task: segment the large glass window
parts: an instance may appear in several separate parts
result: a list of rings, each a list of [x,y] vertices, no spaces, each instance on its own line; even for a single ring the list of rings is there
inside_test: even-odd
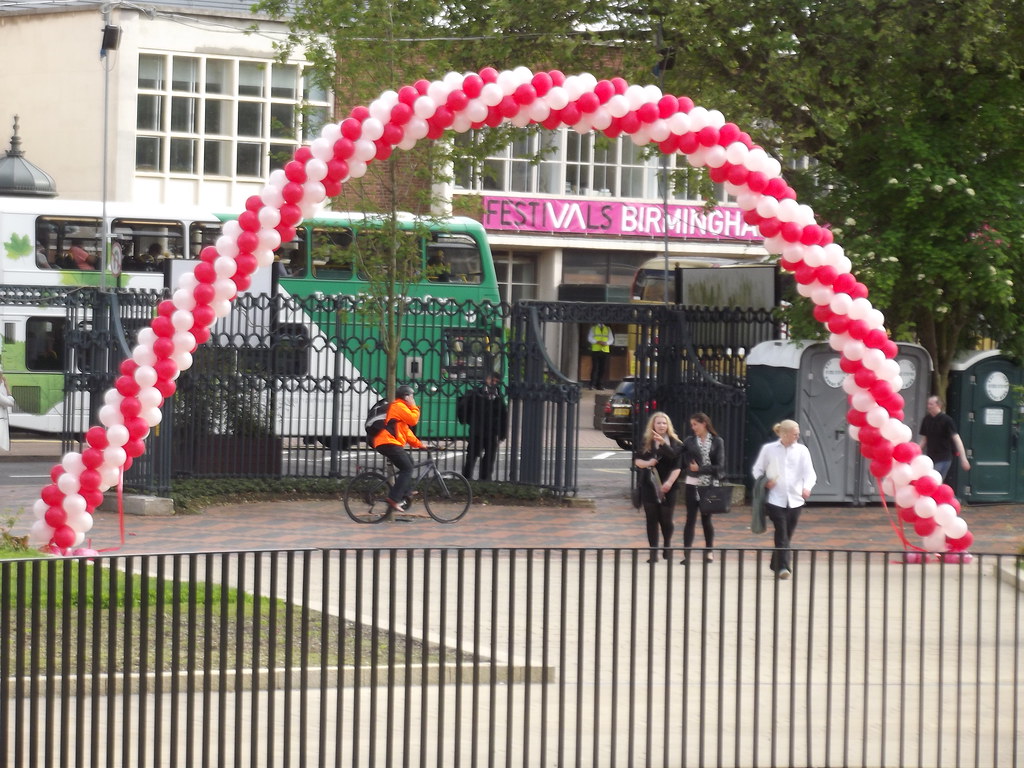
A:
[[[213,57],[140,54],[139,65],[136,128],[136,170],[148,173],[197,176],[202,175],[266,178],[273,166],[287,161],[301,142],[313,140],[330,117],[329,99],[325,89],[315,84],[308,71],[295,64]]]
[[[618,197],[661,200],[664,194],[665,180],[669,178],[669,198],[678,201],[702,201],[699,183],[703,171],[689,168],[683,159],[672,156],[665,159],[664,166],[660,156],[634,144],[628,137],[612,139],[593,133],[582,135],[564,128],[557,131],[522,130],[510,144],[478,162],[457,161],[454,170],[455,187],[467,190],[535,194]],[[476,131],[456,136],[456,145],[477,142]],[[715,185],[715,198],[723,203],[727,198],[722,185]]]

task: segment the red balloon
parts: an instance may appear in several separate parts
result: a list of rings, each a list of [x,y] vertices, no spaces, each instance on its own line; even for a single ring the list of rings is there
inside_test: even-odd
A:
[[[393,151],[393,146],[383,140],[378,140],[375,142],[376,146],[375,160],[385,160],[390,157]]]
[[[811,246],[817,244],[821,236],[821,227],[815,224],[804,226],[800,236],[800,242],[805,245]]]
[[[414,86],[406,85],[401,88],[398,92],[398,97],[399,103],[411,106],[420,95]]]
[[[177,309],[173,302],[169,300],[163,300],[158,305],[157,311],[159,317],[165,317],[169,318]]]
[[[751,171],[747,177],[747,185],[750,190],[756,194],[759,194],[763,192],[768,182],[767,176],[762,171]]]
[[[799,242],[801,233],[801,227],[794,222],[783,222],[781,229],[781,235],[786,241],[794,243]]]
[[[817,268],[817,274],[816,279],[823,285],[829,286],[833,284],[838,274],[836,268],[830,265],[824,265]]]
[[[722,166],[716,167],[709,167],[708,174],[712,181],[719,184],[728,181],[729,168],[728,164],[723,164]]]
[[[253,195],[246,199],[245,204],[246,211],[258,211],[265,206],[261,196]]]
[[[127,397],[136,395],[139,391],[140,387],[133,376],[120,376],[115,382],[115,388],[121,395]]]
[[[40,497],[44,502],[51,506],[60,506],[64,498],[64,494],[55,483],[46,486],[41,490]]]
[[[163,359],[165,360],[158,360],[154,365],[154,369],[157,374],[158,380],[172,380],[178,372],[178,365],[172,360]],[[99,447],[106,447],[104,446],[96,446]]]
[[[580,121],[582,117],[582,113],[579,108],[575,103],[569,103],[561,112],[561,120],[567,125],[574,125]]]
[[[194,272],[196,279],[201,283],[212,284],[217,278],[216,272],[211,264],[207,262],[202,261],[196,265]]]
[[[969,530],[960,539],[946,539],[947,548],[951,551],[956,552],[962,552],[967,550],[973,542],[973,535]]]
[[[733,123],[727,123],[719,129],[719,142],[722,146],[726,147],[735,142],[738,141],[741,134],[739,127]]]
[[[730,166],[727,162],[724,166],[728,167],[727,180],[731,183],[738,186],[744,184],[750,172],[744,166],[740,165]]]
[[[905,463],[909,463],[917,456],[921,454],[921,449],[916,443],[908,442],[896,446],[893,451],[893,455],[895,460]]]
[[[280,223],[286,226],[291,227],[299,223],[302,219],[302,212],[300,207],[296,204],[286,204],[281,206],[280,211]]]
[[[537,99],[537,93],[535,89],[532,85],[524,83],[519,85],[515,90],[512,95],[515,102],[521,105],[528,105]],[[595,102],[594,108],[589,111],[594,111],[598,105],[596,102],[596,97],[591,94],[583,94],[593,96]]]
[[[649,102],[645,102],[636,109],[637,116],[642,123],[647,124],[654,122],[658,117],[658,109],[657,105]]]
[[[281,190],[283,199],[288,203],[297,204],[302,201],[304,194],[304,190],[303,185],[295,182],[288,182]]]
[[[280,224],[274,229],[280,234],[282,244],[292,241],[296,237],[296,232],[294,228],[283,224]]]
[[[251,253],[259,247],[260,243],[258,235],[252,232],[243,232],[239,234],[236,242],[240,252],[244,252]]]
[[[854,408],[850,408],[847,413],[847,421],[853,426],[860,428],[867,425],[867,417],[866,412],[860,411]]]
[[[100,448],[88,448],[82,451],[82,461],[87,470],[93,470],[102,465],[104,461],[103,450]]]
[[[333,151],[334,159],[341,160],[347,160],[354,154],[354,140],[343,136],[336,141],[333,147]]]
[[[854,374],[854,379],[858,386],[864,389],[868,389],[877,381],[877,377],[875,373],[869,369],[865,368],[862,368]]]
[[[140,401],[135,397],[125,397],[120,404],[120,409],[126,420],[138,417],[141,412],[142,406]]]
[[[285,174],[289,181],[302,184],[307,180],[307,176],[305,166],[296,160],[292,160],[285,164],[284,169]]]
[[[248,275],[236,273],[231,279],[235,284],[238,292],[246,291],[251,285],[251,277]]]
[[[240,253],[236,258],[237,271],[236,274],[251,275],[258,267],[258,261],[252,253]]]
[[[695,105],[692,99],[688,97],[682,96],[684,97],[678,97],[679,111],[685,113],[689,113],[693,109]],[[625,92],[623,89],[623,93]]]
[[[174,353],[175,349],[174,343],[170,338],[156,338],[153,344],[153,353],[159,358],[168,358]]]
[[[86,490],[92,490],[97,489],[102,481],[102,478],[100,474],[95,468],[83,470],[79,477],[80,488]]]
[[[485,67],[480,70],[479,75],[484,83],[489,83],[496,82],[498,77],[498,73],[496,69],[492,67]],[[553,70],[550,76],[553,81],[556,71]],[[564,75],[562,75],[562,82],[564,82]],[[562,73],[556,73],[560,75]]]
[[[145,442],[141,439],[130,439],[124,446],[125,453],[130,458],[140,457],[145,451]]]
[[[77,535],[73,529],[66,525],[63,525],[55,530],[52,540],[55,545],[62,549],[66,549],[74,545]]]
[[[867,346],[871,348],[882,349],[885,344],[889,339],[887,333],[882,329],[877,328],[873,329],[865,336],[864,341]]]
[[[898,511],[899,516],[904,522],[913,523],[920,519],[913,508],[901,507]]]
[[[657,102],[658,116],[663,119],[670,117],[674,114],[679,111],[679,107],[678,100],[674,97],[670,95],[665,95]],[[607,101],[605,98],[602,102]]]
[[[925,537],[933,533],[938,526],[933,517],[928,517],[926,518],[918,518],[914,523],[914,529],[918,536]]]
[[[59,464],[52,466],[50,473],[51,482],[56,483],[60,476],[65,473],[63,466]]]
[[[743,212],[742,216],[746,224],[753,226],[758,226],[763,221],[763,217],[754,208]],[[748,178],[749,180],[749,173]]]
[[[126,359],[121,362],[119,366],[119,372],[123,375],[132,377],[138,368],[138,364],[132,359]]]
[[[873,445],[883,438],[879,429],[874,427],[869,424],[866,424],[860,427],[859,436],[859,441],[865,445]]]
[[[621,122],[622,130],[628,134],[634,134],[640,127],[641,121],[638,115],[635,111],[631,111],[622,117]],[[681,136],[680,141],[680,148],[683,152],[688,150],[683,150],[683,142]]]
[[[173,336],[175,332],[173,324],[168,317],[162,316],[158,316],[152,320],[151,326],[155,334],[159,337],[164,337],[168,338]]]
[[[50,527],[56,529],[66,524],[67,518],[67,513],[62,507],[56,506],[50,506],[44,514],[44,520]]]
[[[219,257],[219,253],[215,246],[206,246],[201,250],[200,257],[201,261],[208,263],[211,263]]]
[[[94,448],[102,450],[108,446],[108,440],[106,430],[100,426],[94,426],[89,429],[85,435],[87,443]]]
[[[602,104],[607,103],[616,92],[614,84],[608,80],[601,80],[594,86],[594,93]],[[677,104],[672,107],[672,114],[677,110]],[[536,86],[536,82],[533,84]]]
[[[697,132],[697,137],[700,144],[705,147],[711,147],[718,143],[719,135],[719,130],[711,126],[706,126],[698,131]]]
[[[196,340],[197,345],[205,344],[209,340],[211,333],[209,327],[204,325],[205,326],[193,326],[190,332]]]
[[[841,356],[840,361],[840,367],[843,372],[850,374],[854,374],[863,368],[863,363],[859,360],[852,360]]]
[[[384,125],[384,130],[381,141],[388,145],[393,146],[398,144],[404,139],[404,132],[402,128],[394,123],[390,122]]]
[[[769,179],[764,190],[765,194],[780,200],[784,197],[787,187],[784,181],[778,177],[774,177]]]
[[[588,92],[581,95],[577,102],[577,106],[582,114],[592,114],[600,107],[600,99],[593,92]]]
[[[700,144],[695,133],[691,132],[679,136],[679,151],[685,154],[693,154],[699,148]]]
[[[828,329],[833,333],[839,334],[847,332],[851,321],[849,317],[845,315],[841,315],[835,314],[828,322]]]
[[[86,500],[87,509],[94,510],[102,504],[104,500],[104,495],[102,491],[96,490],[88,490],[80,491],[80,495]]]
[[[931,476],[924,476],[912,481],[912,484],[921,496],[933,496],[939,485]]]
[[[816,305],[814,308],[812,313],[816,320],[822,323],[828,323],[835,315],[830,306],[828,305]]]
[[[883,380],[879,380],[872,384],[870,390],[876,401],[880,403],[884,400],[892,397],[893,393],[891,384],[887,381]]]
[[[876,459],[872,460],[869,466],[869,472],[876,478],[880,479],[886,476],[891,471],[892,463],[892,458],[886,459]]]
[[[161,379],[156,382],[155,387],[165,399],[170,397],[176,392],[176,385],[172,380]]]
[[[670,155],[675,153],[678,149],[678,136],[672,134],[665,140],[659,143],[659,149],[663,154]],[[753,222],[747,221],[748,224]],[[744,212],[745,214],[751,212]]]
[[[398,126],[405,125],[414,114],[413,110],[409,105],[399,102],[392,109],[389,123]],[[460,90],[455,92],[465,97],[465,96]],[[452,101],[451,94],[448,102]]]
[[[349,117],[342,121],[341,126],[342,136],[348,139],[354,141],[360,138],[362,134],[362,128],[361,121],[354,119],[356,118]]]
[[[211,283],[200,283],[193,291],[193,296],[197,305],[192,311],[194,316],[196,311],[201,307],[208,307],[211,302],[215,300],[215,291]]]
[[[949,485],[943,484],[938,487],[933,497],[937,503],[944,504],[949,504],[954,500],[955,496],[953,489]]]
[[[313,157],[311,147],[304,145],[297,148],[293,154],[293,158],[300,163],[304,165],[306,163]],[[369,112],[366,110],[368,116]]]
[[[851,293],[856,283],[856,279],[850,272],[839,274],[833,284],[833,289],[838,293]]]
[[[483,79],[475,74],[469,74],[464,79],[462,86],[463,91],[469,98],[477,98],[480,94],[484,85]],[[537,83],[540,73],[534,76],[533,81],[536,89]],[[544,76],[549,83],[548,88],[550,90],[550,79],[545,73]]]
[[[129,435],[132,440],[140,440],[147,436],[149,431],[149,427],[145,420],[140,417],[134,417],[136,418],[126,419],[125,425],[128,429]]]
[[[454,120],[454,115],[451,110],[444,106],[439,106],[435,111],[434,115],[429,119],[432,123],[443,129],[449,128]]]

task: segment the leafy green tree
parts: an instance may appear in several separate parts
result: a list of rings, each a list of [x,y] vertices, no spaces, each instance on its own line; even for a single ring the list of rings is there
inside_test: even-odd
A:
[[[607,59],[607,49],[592,45],[596,36],[586,30],[602,22],[603,3],[573,0],[474,2],[428,2],[424,0],[263,0],[254,6],[255,11],[288,21],[290,32],[281,55],[296,47],[303,48],[319,83],[335,94],[337,119],[344,119],[357,105],[367,105],[387,90],[395,91],[420,79],[437,80],[449,72],[477,71],[487,65],[500,69],[528,65],[535,69],[571,65],[571,70]],[[434,182],[444,181],[455,162],[475,162],[509,141],[512,131],[507,127],[482,132],[475,142],[420,142],[410,151],[396,152],[371,164],[364,178],[345,184],[334,206],[376,216],[380,228],[370,237],[356,238],[355,249],[364,272],[374,277],[364,310],[375,318],[388,359],[388,393],[392,395],[405,303],[401,300],[412,280],[419,279],[420,255],[414,239],[399,237],[395,220],[402,209],[428,217],[444,211],[447,201],[436,199]]]
[[[623,4],[624,39],[641,39],[646,29],[660,28],[675,67],[666,72],[666,89],[720,110],[792,168],[784,173],[804,201],[833,229],[897,339],[917,340],[927,348],[936,366],[936,391],[944,392],[953,355],[987,337],[1012,355],[1024,356],[1024,326],[1017,317],[1024,295],[1024,221],[1020,215],[1024,166],[1024,83],[1024,4],[1011,0],[771,0],[701,0],[683,3]],[[809,302],[802,302],[803,317],[789,318],[797,332],[822,331],[809,317]],[[804,169],[792,161],[805,157],[813,161]]]

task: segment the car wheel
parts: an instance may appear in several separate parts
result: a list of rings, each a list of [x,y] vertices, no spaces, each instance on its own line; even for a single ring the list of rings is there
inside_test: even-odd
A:
[[[624,450],[631,451],[633,448],[632,441],[624,439],[616,439],[615,441],[620,448]]]

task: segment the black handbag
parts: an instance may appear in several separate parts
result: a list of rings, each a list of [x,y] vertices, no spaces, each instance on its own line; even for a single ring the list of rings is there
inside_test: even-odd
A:
[[[731,506],[732,494],[732,490],[731,486],[698,486],[698,498],[699,508],[702,514],[720,514],[729,513]]]

